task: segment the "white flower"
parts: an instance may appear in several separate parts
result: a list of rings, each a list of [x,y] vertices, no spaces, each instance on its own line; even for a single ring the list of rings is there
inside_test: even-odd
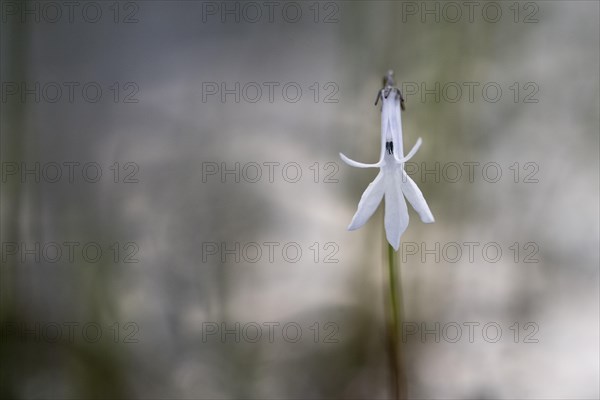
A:
[[[361,197],[357,210],[347,230],[354,230],[360,228],[373,215],[382,199],[385,195],[385,213],[384,222],[387,240],[397,252],[401,236],[408,226],[409,218],[407,207],[404,197],[405,195],[424,223],[434,223],[434,218],[422,193],[415,183],[405,172],[403,163],[412,158],[422,143],[421,137],[408,154],[404,157],[400,104],[402,99],[400,92],[397,88],[388,85],[378,93],[383,102],[381,117],[381,147],[380,160],[375,164],[365,164],[352,160],[340,153],[342,160],[351,166],[361,168],[380,168],[378,175],[369,185]]]

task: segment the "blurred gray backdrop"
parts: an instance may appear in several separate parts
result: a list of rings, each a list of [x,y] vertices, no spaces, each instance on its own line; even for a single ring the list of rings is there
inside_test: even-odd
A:
[[[402,344],[410,398],[599,398],[599,3],[594,1],[477,2],[327,1],[323,2],[156,1],[1,2],[1,219],[0,390],[3,398],[305,399],[338,398],[391,398],[385,327],[386,273],[383,256],[382,207],[360,231],[345,231],[362,193],[377,172],[352,168],[340,162],[339,151],[362,162],[374,162],[379,154],[379,108],[373,104],[385,70],[392,69],[408,103],[403,118],[405,149],[422,136],[425,144],[405,168],[423,191],[437,222],[424,226],[413,211],[399,254],[404,302]]]

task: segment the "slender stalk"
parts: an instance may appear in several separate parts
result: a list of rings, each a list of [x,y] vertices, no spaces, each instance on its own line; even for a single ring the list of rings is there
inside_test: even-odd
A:
[[[402,291],[399,270],[396,274],[396,261],[395,252],[392,246],[388,244],[387,254],[388,258],[389,278],[389,285],[390,313],[391,313],[389,326],[390,360],[395,399],[407,399],[407,383],[402,360],[401,341],[399,341],[399,333],[403,316],[402,307]]]

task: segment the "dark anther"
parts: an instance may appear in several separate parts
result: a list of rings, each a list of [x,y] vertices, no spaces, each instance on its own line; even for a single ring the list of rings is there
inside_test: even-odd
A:
[[[389,141],[391,142],[386,142],[386,150],[390,155],[393,154],[393,142]]]
[[[405,101],[399,88],[396,88],[393,77],[393,71],[389,70],[383,78],[383,90],[378,91],[375,103],[376,106],[379,100],[383,98],[387,99],[393,89],[399,97],[400,101],[400,107],[403,112],[406,108],[405,105]]]
[[[390,87],[386,87],[384,90],[384,97],[387,99],[390,93],[392,88]]]

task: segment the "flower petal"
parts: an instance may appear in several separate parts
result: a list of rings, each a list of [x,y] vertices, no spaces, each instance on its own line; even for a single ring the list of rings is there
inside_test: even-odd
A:
[[[424,223],[432,223],[435,221],[433,216],[425,199],[422,193],[416,184],[408,175],[403,169],[402,172],[402,191],[412,206],[417,212]]]
[[[397,154],[395,153],[394,152],[394,157],[397,163],[403,163],[411,159],[416,153],[420,147],[422,143],[422,139],[418,138],[417,142],[415,144],[408,154],[405,157],[399,158]]]
[[[393,117],[391,123],[393,127],[393,131],[394,143],[397,148],[397,153],[402,155],[404,154],[403,141],[403,135],[401,117],[401,112],[399,102],[399,97],[397,97],[394,106],[393,113]]]
[[[397,252],[400,244],[400,238],[408,226],[409,218],[406,202],[402,193],[401,186],[401,176],[398,170],[394,169],[385,176],[385,213],[384,222],[387,240]]]
[[[368,164],[362,163],[349,159],[348,157],[341,153],[339,153],[342,160],[349,165],[354,167],[361,168],[379,168],[381,165],[381,161],[377,163],[373,164]]]
[[[366,222],[373,214],[382,200],[385,187],[383,173],[381,170],[376,177],[369,185],[362,195],[356,212],[347,230],[354,230],[359,228],[366,223]]]

